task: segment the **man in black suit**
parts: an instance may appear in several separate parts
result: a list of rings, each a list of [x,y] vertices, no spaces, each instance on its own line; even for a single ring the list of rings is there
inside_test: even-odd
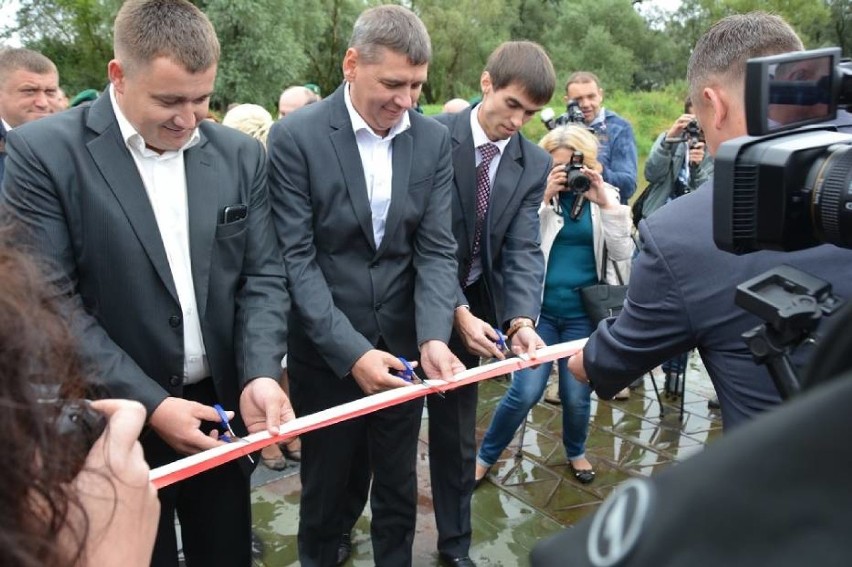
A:
[[[481,77],[482,102],[459,113],[441,115],[437,119],[449,127],[453,148],[453,232],[457,242],[459,268],[452,348],[466,366],[477,366],[480,358],[505,358],[497,347],[495,327],[507,334],[513,352],[531,355],[544,344],[533,329],[539,314],[544,272],[538,213],[551,163],[550,155],[522,136],[519,129],[551,99],[555,86],[555,73],[546,52],[536,43],[522,41],[502,43],[490,56]],[[468,556],[471,536],[470,503],[475,483],[475,431],[477,388],[475,384],[428,398],[430,471],[438,534],[438,549],[442,563],[449,565],[473,565]],[[482,188],[487,178],[491,194],[483,197]]]
[[[276,379],[285,347],[289,301],[266,190],[265,154],[260,143],[236,131],[205,121],[219,56],[219,44],[209,19],[186,0],[129,0],[120,9],[115,22],[115,57],[108,65],[111,88],[90,106],[72,109],[10,131],[4,195],[7,212],[19,223],[29,246],[55,269],[55,282],[80,310],[73,316],[82,347],[112,396],[139,400],[148,410],[148,427],[140,440],[152,468],[222,443],[216,439],[217,403],[236,413],[231,424],[238,435],[265,429],[275,432],[282,419],[293,414]],[[178,566],[174,514],[177,510],[187,564],[251,565],[249,460],[243,458],[159,491],[161,514],[153,565]]]
[[[293,399],[299,414],[308,414],[408,383],[391,373],[405,368],[397,357],[418,360],[427,377],[447,379],[463,368],[447,345],[451,331],[456,292],[455,244],[451,229],[451,167],[449,134],[443,127],[411,110],[427,77],[431,48],[428,33],[418,17],[401,6],[378,6],[359,15],[343,62],[344,84],[331,96],[285,117],[274,126],[269,137],[270,182],[276,223],[289,275],[294,308],[288,365]],[[302,436],[302,488],[299,533],[299,555],[302,566],[335,565],[344,527],[342,502],[351,471],[371,467],[374,481],[371,502],[374,559],[377,565],[410,565],[416,512],[415,456],[423,401],[419,399]],[[368,446],[369,463],[355,457],[362,442]]]

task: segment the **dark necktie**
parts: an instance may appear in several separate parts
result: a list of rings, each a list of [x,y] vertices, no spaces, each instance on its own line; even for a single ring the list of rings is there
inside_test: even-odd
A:
[[[472,251],[465,268],[461,282],[463,287],[467,284],[467,280],[470,274],[471,265],[475,259],[479,257],[481,246],[481,239],[491,191],[491,184],[489,174],[490,163],[499,152],[497,146],[491,143],[486,143],[477,147],[482,157],[480,164],[476,167],[476,218]]]

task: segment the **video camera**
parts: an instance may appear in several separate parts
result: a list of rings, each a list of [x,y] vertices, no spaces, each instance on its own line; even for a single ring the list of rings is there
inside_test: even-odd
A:
[[[547,129],[552,130],[557,127],[572,124],[577,124],[585,126],[584,117],[583,113],[578,104],[575,100],[571,100],[567,103],[566,112],[557,117],[552,108],[546,108],[541,111],[541,119]]]
[[[845,126],[852,126],[852,119],[845,110],[852,101],[852,63],[840,61],[840,48],[831,48],[750,59],[746,66],[746,121],[749,135],[721,143],[715,159],[713,218],[714,241],[719,248],[739,255],[763,249],[793,251],[828,243],[852,249],[852,135],[837,132],[838,107],[843,111]],[[803,385],[790,364],[789,352],[812,339],[820,317],[837,313],[846,302],[832,295],[830,283],[783,265],[737,286],[735,303],[766,322],[743,335],[757,363],[766,364],[780,394],[785,399],[799,392]],[[828,337],[817,346],[825,351],[813,358],[831,360],[815,373],[811,368],[803,384],[812,384],[820,373],[835,375],[839,369],[849,369],[849,349],[832,350],[839,342]],[[836,329],[848,334],[843,328],[852,320],[852,308],[847,308]]]
[[[751,59],[747,63],[745,88],[748,135],[722,143],[715,158],[713,221],[714,241],[720,249],[741,254],[763,249],[798,250],[826,243],[852,249],[852,135],[841,133],[830,122],[837,118],[838,107],[844,111],[852,101],[852,63],[840,61],[840,48],[829,48]]]

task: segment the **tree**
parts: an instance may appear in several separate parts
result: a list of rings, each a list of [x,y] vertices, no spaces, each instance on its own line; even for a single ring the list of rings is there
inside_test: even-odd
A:
[[[223,110],[231,102],[254,103],[270,108],[276,107],[278,97],[284,87],[301,81],[307,64],[307,59],[299,37],[294,31],[300,18],[298,5],[294,3],[283,3],[276,0],[207,0],[199,4],[214,25],[221,45],[221,55],[216,82],[216,90],[211,102],[214,107]]]
[[[0,34],[6,41],[16,33],[22,45],[42,53],[53,61],[59,70],[61,83],[70,96],[86,88],[102,89],[107,82],[107,63],[112,57],[112,22],[122,0],[21,0],[15,25],[4,28]]]

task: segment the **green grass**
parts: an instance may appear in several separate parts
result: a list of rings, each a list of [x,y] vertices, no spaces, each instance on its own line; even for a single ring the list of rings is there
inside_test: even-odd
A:
[[[666,87],[663,91],[647,92],[622,92],[606,93],[604,106],[616,112],[625,118],[632,124],[636,138],[639,163],[638,186],[634,198],[646,187],[643,174],[645,162],[656,137],[670,126],[683,113],[683,102],[686,92],[686,86],[683,82]],[[529,139],[536,143],[546,134],[547,130],[537,115],[523,127],[522,132]],[[558,115],[565,110],[562,100],[562,93],[558,92],[547,106],[551,106]],[[423,106],[424,115],[435,115],[441,112],[442,104],[429,104]]]

